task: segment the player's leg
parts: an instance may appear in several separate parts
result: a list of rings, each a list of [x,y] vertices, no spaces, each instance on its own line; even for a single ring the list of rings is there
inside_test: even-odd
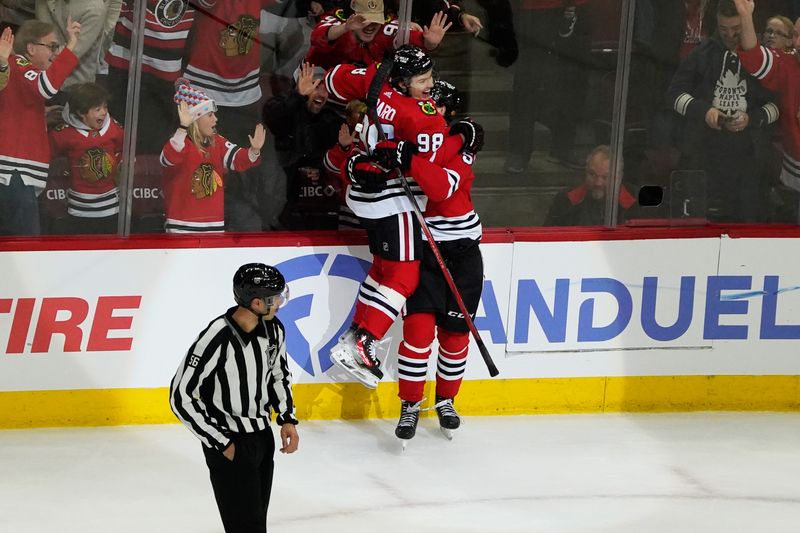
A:
[[[401,400],[401,415],[395,433],[398,438],[405,439],[410,439],[414,436],[418,420],[420,403],[423,399],[424,387],[427,375],[429,358],[435,330],[435,315],[431,313],[415,313],[404,317],[403,328],[403,339],[398,350],[398,374],[399,396]]]
[[[436,386],[436,409],[441,427],[449,430],[456,429],[460,426],[460,418],[453,405],[454,400],[458,393],[465,372],[469,340],[469,333],[463,332],[451,332],[439,328],[437,334],[439,345],[437,361]]]
[[[409,213],[400,213],[374,222],[369,232],[370,248],[374,255],[380,259],[377,263],[379,267],[370,278],[372,282],[363,282],[359,295],[359,303],[363,304],[363,311],[357,324],[354,347],[357,362],[377,374],[382,375],[379,368],[380,362],[378,355],[379,343],[398,316],[407,299],[415,290],[419,281],[419,260],[422,248],[421,232],[417,220]]]
[[[437,316],[437,337],[439,344],[437,360],[436,389],[436,408],[441,428],[448,430],[457,429],[460,425],[460,418],[453,405],[455,399],[459,391],[465,370],[469,343],[469,330],[452,295],[448,293],[445,310]],[[461,294],[468,312],[474,316],[479,304],[483,283],[483,263],[478,241],[464,239],[442,244],[449,262],[451,274]]]

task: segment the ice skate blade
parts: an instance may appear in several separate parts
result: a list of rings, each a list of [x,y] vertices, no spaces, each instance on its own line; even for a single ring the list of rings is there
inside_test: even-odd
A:
[[[401,451],[404,452],[405,452],[410,439],[400,439],[401,441]]]
[[[378,383],[377,377],[365,369],[354,363],[352,358],[346,349],[335,349],[330,354],[331,362],[343,370],[352,377],[356,379],[362,385],[369,389],[377,389]]]
[[[452,441],[453,439],[453,430],[445,428],[440,426],[440,429],[442,433],[448,440]]]

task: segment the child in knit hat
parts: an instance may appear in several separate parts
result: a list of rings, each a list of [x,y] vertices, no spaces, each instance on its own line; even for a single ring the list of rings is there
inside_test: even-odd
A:
[[[250,145],[249,149],[240,148],[217,133],[216,103],[203,92],[191,86],[187,80],[180,78],[175,82],[176,90],[174,100],[178,105],[179,126],[163,148],[160,159],[164,168],[164,189],[166,204],[166,232],[171,233],[204,233],[224,231],[224,184],[223,177],[228,170],[242,172],[257,165],[260,159],[260,151],[264,144],[266,134],[263,125],[257,124],[253,135],[249,137]]]

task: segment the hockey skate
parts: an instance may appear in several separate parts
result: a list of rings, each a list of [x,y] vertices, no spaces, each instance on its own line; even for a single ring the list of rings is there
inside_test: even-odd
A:
[[[386,339],[379,341],[367,332],[363,330],[358,330],[349,336],[346,331],[331,351],[330,357],[332,362],[354,378],[367,388],[376,389],[384,373],[379,368],[380,362],[377,357],[376,352],[384,346]]]
[[[394,434],[401,440],[403,450],[405,450],[408,441],[414,437],[419,419],[421,402],[402,401],[401,406],[401,414]]]
[[[436,410],[439,421],[441,431],[448,440],[452,440],[453,436],[452,431],[460,427],[460,418],[453,405],[453,399],[447,399],[437,396],[436,398],[436,402],[433,406]]]

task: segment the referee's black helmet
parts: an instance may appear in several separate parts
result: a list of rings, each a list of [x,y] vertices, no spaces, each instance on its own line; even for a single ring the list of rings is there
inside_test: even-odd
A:
[[[283,275],[275,267],[260,263],[250,263],[240,266],[233,278],[233,292],[236,303],[242,307],[249,308],[253,298],[267,298],[284,294],[286,289],[286,283]]]

